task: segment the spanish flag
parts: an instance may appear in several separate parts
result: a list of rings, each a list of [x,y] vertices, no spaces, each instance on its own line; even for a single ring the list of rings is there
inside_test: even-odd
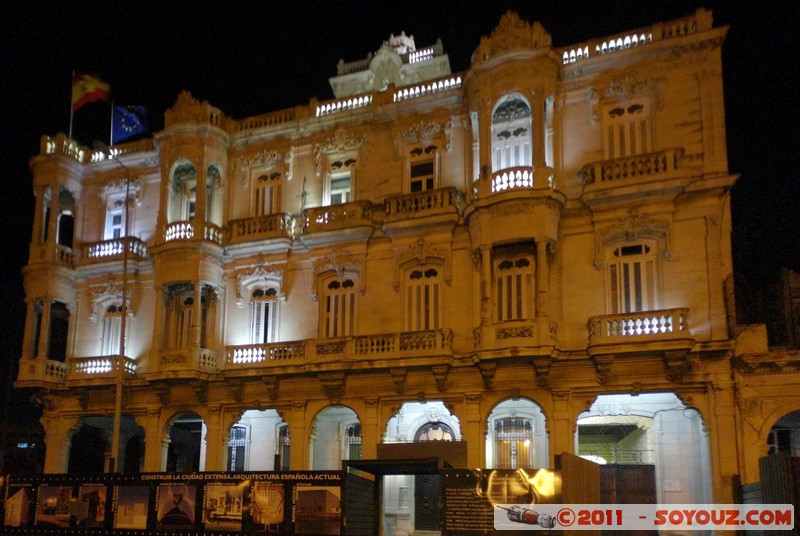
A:
[[[90,74],[83,73],[74,75],[72,89],[72,111],[74,112],[86,104],[97,101],[108,101],[111,89],[109,84],[102,81],[98,76]]]

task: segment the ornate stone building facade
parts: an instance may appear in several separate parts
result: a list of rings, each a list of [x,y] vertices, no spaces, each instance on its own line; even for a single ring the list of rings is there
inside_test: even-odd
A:
[[[342,459],[376,458],[380,443],[443,440],[465,441],[469,467],[549,467],[558,452],[575,452],[600,462],[655,465],[655,494],[660,502],[734,502],[733,481],[754,482],[773,422],[799,407],[800,379],[792,353],[770,354],[762,327],[736,327],[733,312],[729,193],[737,177],[728,172],[720,51],[727,29],[713,27],[711,13],[700,10],[695,15],[565,47],[554,46],[546,29],[508,12],[477,47],[467,72],[452,73],[441,43],[417,50],[412,36],[393,37],[365,60],[341,64],[331,83],[338,98],[237,120],[185,91],[165,114],[165,127],[152,138],[115,147],[111,155],[79,145],[61,134],[44,138],[31,166],[37,201],[29,262],[24,271],[28,315],[17,387],[38,387],[46,436],[46,472],[87,472],[111,456],[126,471],[337,469]],[[415,531],[413,479],[395,476],[386,487],[385,514],[401,533]],[[112,453],[114,422],[119,424],[120,451]],[[94,457],[83,446],[107,443]]]

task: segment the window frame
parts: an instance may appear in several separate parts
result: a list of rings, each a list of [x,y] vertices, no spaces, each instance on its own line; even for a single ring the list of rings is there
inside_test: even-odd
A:
[[[609,314],[626,314],[657,310],[660,306],[659,292],[660,288],[659,267],[659,242],[650,238],[615,242],[606,246],[606,254],[605,271],[607,310]],[[642,253],[636,254],[631,249],[641,247]]]

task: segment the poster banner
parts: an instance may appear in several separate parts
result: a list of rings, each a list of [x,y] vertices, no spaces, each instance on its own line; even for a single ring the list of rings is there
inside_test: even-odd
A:
[[[205,533],[221,536],[244,534],[317,535],[336,536],[343,534],[342,473],[337,471],[259,472],[161,473],[145,473],[133,475],[96,475],[81,477],[62,475],[39,475],[24,479],[8,478],[4,490],[2,535],[15,535],[64,534],[87,534],[86,530],[93,529],[144,535],[163,532],[175,535]]]

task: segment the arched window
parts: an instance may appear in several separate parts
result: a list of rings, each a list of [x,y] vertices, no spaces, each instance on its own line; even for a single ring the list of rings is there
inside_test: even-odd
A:
[[[426,265],[413,267],[407,271],[405,283],[406,291],[406,331],[413,331],[438,329],[441,325],[441,268],[437,266]]]
[[[607,251],[607,290],[610,314],[637,312],[657,309],[657,246],[655,241],[647,240],[637,241],[611,245]]]
[[[532,118],[530,106],[519,94],[511,94],[504,98],[496,108],[492,116],[492,158],[493,170],[497,171],[513,167],[532,166]]]
[[[415,442],[436,441],[455,441],[455,433],[448,425],[440,422],[428,422],[419,428],[415,435],[414,440]]]

